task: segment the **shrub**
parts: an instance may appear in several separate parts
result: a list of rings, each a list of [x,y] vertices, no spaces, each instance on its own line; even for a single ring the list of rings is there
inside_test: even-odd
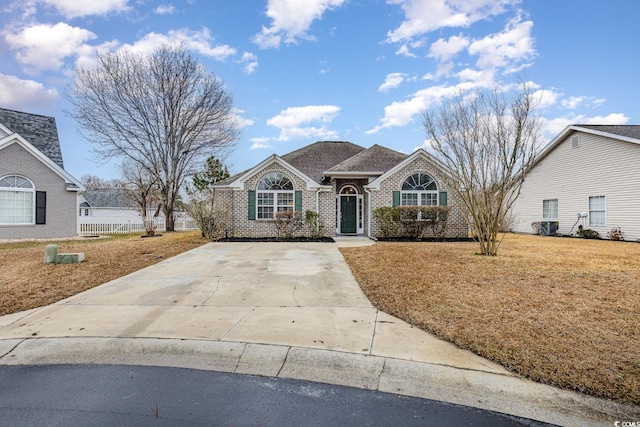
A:
[[[380,207],[372,211],[374,219],[377,221],[379,228],[380,236],[384,238],[397,237],[400,231],[399,222],[399,214],[397,209],[393,207]]]
[[[410,237],[417,239],[419,239],[423,237],[425,230],[428,225],[428,221],[422,220],[422,206],[397,206],[397,210],[399,214],[399,220],[406,234]]]
[[[589,229],[579,228],[577,233],[578,237],[584,238],[587,239],[598,239],[599,237],[599,233],[595,230]]]
[[[324,224],[323,224],[319,213],[311,210],[305,210],[305,222],[309,230],[309,233],[312,238],[318,238],[323,236]]]
[[[276,213],[274,224],[277,237],[282,238],[289,239],[293,238],[298,231],[303,227],[304,223],[301,212],[288,210],[290,211],[281,211]]]
[[[450,211],[450,207],[444,206],[428,206],[421,209],[422,218],[427,221],[426,229],[430,231],[430,233],[434,239],[440,241],[445,239],[448,221],[448,216]]]
[[[213,240],[217,240],[223,237],[229,221],[229,211],[225,209],[215,202],[215,192],[212,190],[192,194],[190,199],[185,206],[187,213],[193,218],[200,229],[202,237]]]
[[[539,221],[535,221],[531,223],[531,227],[533,231],[533,234],[538,235],[542,234],[541,233],[541,222]]]
[[[614,227],[607,233],[607,237],[611,240],[618,241],[623,241],[624,239],[624,233],[621,229],[620,227]]]

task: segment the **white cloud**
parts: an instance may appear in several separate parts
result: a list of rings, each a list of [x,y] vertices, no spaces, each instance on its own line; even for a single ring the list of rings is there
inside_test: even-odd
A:
[[[391,73],[386,76],[385,81],[379,86],[378,90],[381,92],[385,92],[397,87],[404,82],[406,78],[406,74],[402,73]]]
[[[105,15],[111,13],[125,12],[130,9],[128,5],[128,0],[44,0],[39,0],[46,4],[53,7],[67,18],[82,17],[92,15]]]
[[[234,109],[233,113],[234,119],[237,125],[240,129],[250,126],[254,124],[253,120],[242,117],[242,113],[246,112],[243,110],[238,109]]]
[[[387,0],[387,4],[400,5],[405,15],[405,19],[399,27],[387,33],[387,41],[393,43],[412,39],[425,33],[445,27],[467,27],[473,23],[485,18],[503,13],[507,6],[518,4],[522,0],[474,0],[470,1],[462,0]]]
[[[200,31],[194,31],[187,29],[171,30],[166,34],[162,34],[151,32],[131,45],[126,44],[121,47],[136,52],[140,52],[144,53],[152,51],[163,44],[183,43],[185,47],[198,53],[212,58],[219,61],[223,61],[237,54],[236,49],[226,45],[212,45],[213,39],[208,29],[204,28]]]
[[[269,138],[252,138],[251,140],[253,143],[250,148],[251,150],[264,149],[269,149],[273,148],[273,146],[269,144]]]
[[[543,109],[547,108],[556,104],[560,95],[558,92],[551,90],[541,89],[532,93],[531,97],[533,101],[536,106],[536,108]]]
[[[60,22],[54,25],[46,24],[38,24],[25,28],[20,31],[6,35],[5,39],[11,50],[17,51],[15,56],[17,61],[23,64],[36,69],[59,69],[63,64],[65,58],[78,55],[87,46],[85,42],[97,38],[95,34],[88,30]]]
[[[23,80],[11,75],[0,74],[0,105],[6,108],[10,108],[25,111],[31,111],[51,108],[58,102],[59,96],[55,89],[47,89],[41,83],[31,80]]]
[[[447,41],[441,38],[439,39],[431,45],[430,51],[428,56],[433,57],[442,62],[450,61],[457,54],[468,46],[470,42],[468,38],[461,34],[457,36],[451,36]]]
[[[584,105],[594,108],[598,107],[605,102],[605,98],[599,98],[583,96],[572,96],[567,99],[563,99],[561,102],[561,106],[567,109],[573,110],[578,108],[579,106]]]
[[[156,8],[154,12],[157,14],[162,15],[171,14],[175,13],[176,9],[173,5],[169,4],[167,5],[160,5]]]
[[[417,58],[417,55],[410,51],[409,47],[407,44],[403,44],[396,50],[395,54],[398,55],[407,57],[412,58]]]
[[[337,133],[324,127],[304,126],[315,122],[319,122],[323,124],[329,123],[336,117],[340,110],[340,107],[329,105],[312,105],[301,107],[290,107],[268,120],[267,124],[280,129],[280,135],[278,139],[282,141],[286,141],[296,138],[312,138],[333,139],[337,137]]]
[[[544,119],[542,127],[543,131],[549,139],[551,139],[561,132],[565,128],[570,125],[577,124],[610,125],[624,125],[629,121],[629,117],[622,113],[612,113],[606,116],[599,115],[597,116],[575,115],[560,117],[553,119]]]
[[[258,59],[256,55],[252,53],[248,52],[244,52],[238,63],[244,64],[244,70],[246,74],[250,74],[254,73],[259,64],[257,59]]]
[[[294,43],[299,39],[314,39],[306,33],[314,21],[322,18],[325,11],[335,9],[341,6],[347,0],[308,0],[304,1],[286,0],[268,0],[266,15],[272,20],[271,26],[267,28],[263,26],[261,32],[254,36],[253,41],[263,49],[279,47],[282,41],[286,43]]]
[[[469,54],[479,56],[477,63],[478,68],[513,67],[513,64],[532,58],[535,54],[531,32],[533,25],[532,21],[521,22],[519,17],[509,23],[505,29],[499,33],[490,35],[478,40],[473,41],[468,48]]]

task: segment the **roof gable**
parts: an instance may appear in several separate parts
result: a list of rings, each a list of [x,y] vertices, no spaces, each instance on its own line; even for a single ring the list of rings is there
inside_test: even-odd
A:
[[[61,168],[64,168],[63,161],[58,136],[55,118],[21,112],[0,108],[0,123],[9,130],[20,135],[34,147],[50,159]]]
[[[437,159],[428,153],[423,148],[419,148],[410,155],[406,156],[406,158],[377,178],[369,183],[365,188],[379,190],[381,182],[383,181],[412,162],[418,157],[422,157],[435,165],[440,170],[444,173],[448,173],[446,167]]]
[[[567,137],[574,132],[582,132],[606,137],[623,141],[640,144],[640,125],[582,125],[578,124],[568,126],[547,144],[538,155],[534,165],[539,162],[548,155]]]
[[[335,175],[341,172],[353,173],[362,172],[371,172],[381,174],[389,170],[409,156],[405,154],[376,144],[365,150],[360,152],[325,171],[325,175]]]

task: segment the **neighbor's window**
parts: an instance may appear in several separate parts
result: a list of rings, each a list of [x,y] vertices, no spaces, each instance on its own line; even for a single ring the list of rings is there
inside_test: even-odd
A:
[[[589,199],[589,226],[606,226],[606,201],[605,196],[590,196]]]
[[[548,199],[543,201],[543,219],[558,219],[558,199]]]
[[[6,176],[0,179],[0,224],[34,224],[35,201],[35,189],[33,183],[26,178],[19,176]]]
[[[408,206],[433,206],[438,205],[438,196],[437,185],[431,176],[421,173],[417,173],[408,177],[404,182],[402,186],[401,197],[400,204]]]
[[[257,195],[257,219],[275,219],[275,212],[288,211],[294,210],[294,192],[292,181],[284,174],[277,172],[272,172],[263,177],[258,186]]]

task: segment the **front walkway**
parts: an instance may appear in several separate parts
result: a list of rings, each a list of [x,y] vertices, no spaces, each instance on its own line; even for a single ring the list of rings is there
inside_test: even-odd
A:
[[[161,365],[291,378],[338,384],[447,401],[558,424],[579,424],[639,418],[639,409],[564,391],[520,379],[499,366],[434,337],[374,308],[362,292],[337,248],[344,244],[371,244],[367,239],[346,237],[336,243],[211,243],[49,306],[0,318],[0,364],[91,363]]]

